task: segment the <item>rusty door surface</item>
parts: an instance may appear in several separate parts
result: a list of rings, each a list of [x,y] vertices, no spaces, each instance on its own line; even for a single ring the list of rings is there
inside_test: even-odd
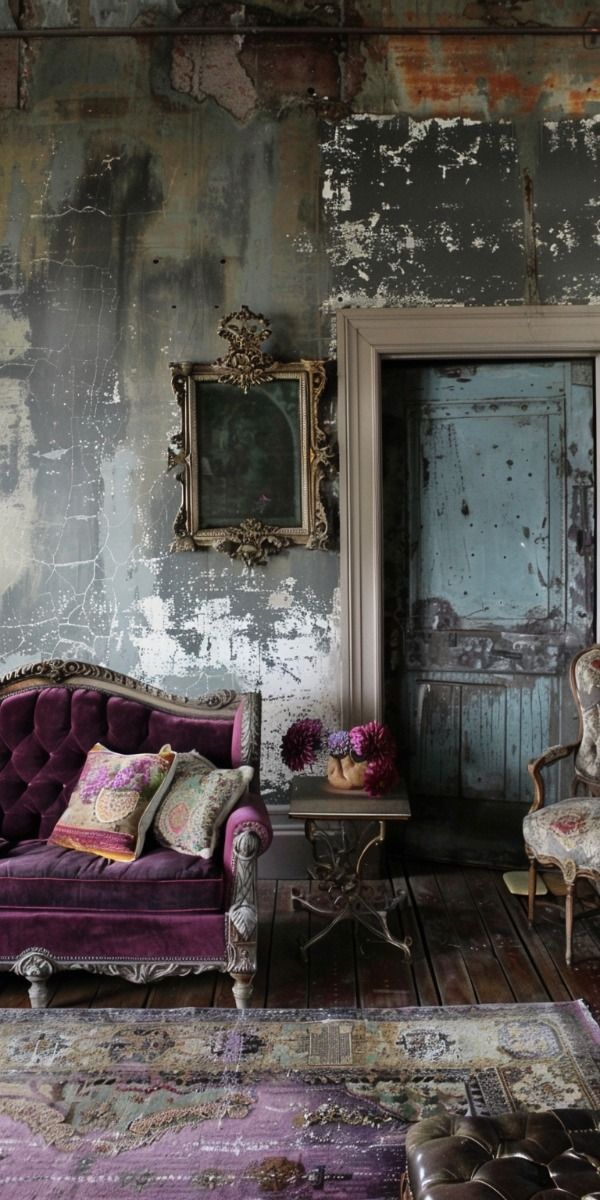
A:
[[[488,838],[495,823],[500,844],[507,837],[520,845],[520,820],[531,795],[526,761],[546,746],[572,736],[574,713],[565,678],[572,653],[593,640],[593,381],[591,361],[404,364],[393,360],[383,363],[386,714],[399,733],[415,813],[429,822],[451,812],[450,829],[440,835],[442,857],[457,857],[466,844],[465,859],[482,858],[470,844]]]

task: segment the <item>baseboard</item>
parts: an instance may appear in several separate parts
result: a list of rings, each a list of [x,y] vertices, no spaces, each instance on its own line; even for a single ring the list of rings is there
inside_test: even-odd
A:
[[[268,851],[258,859],[258,874],[261,879],[304,879],[307,875],[308,868],[312,860],[311,848],[305,836],[303,821],[289,820],[289,805],[267,805],[273,829],[273,841]]]

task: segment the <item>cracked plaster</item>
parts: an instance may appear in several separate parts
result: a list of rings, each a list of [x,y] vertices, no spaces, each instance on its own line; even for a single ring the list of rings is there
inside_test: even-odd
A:
[[[520,303],[527,291],[522,170],[526,162],[536,186],[535,234],[546,302],[591,299],[600,292],[595,259],[598,236],[597,119],[559,120],[542,128],[522,97],[505,100],[526,115],[515,123],[461,111],[460,92],[412,102],[414,110],[384,117],[381,111],[398,103],[401,64],[377,63],[373,46],[358,107],[373,96],[373,112],[317,123],[317,106],[280,107],[277,94],[259,104],[242,119],[239,96],[223,94],[223,103],[201,103],[168,87],[172,48],[116,42],[83,54],[78,44],[38,47],[32,61],[26,109],[0,113],[4,155],[0,167],[0,224],[3,236],[0,436],[7,449],[0,471],[13,496],[0,501],[3,546],[0,651],[5,669],[42,656],[77,656],[107,663],[169,689],[192,695],[213,687],[261,688],[265,699],[263,776],[267,798],[283,800],[288,776],[279,759],[279,738],[289,722],[302,715],[321,716],[327,726],[338,725],[338,556],[294,549],[253,574],[213,552],[173,556],[167,552],[180,489],[165,473],[167,442],[179,423],[166,363],[189,356],[208,362],[223,350],[214,331],[219,317],[245,302],[271,316],[277,357],[326,356],[329,321],[339,304]],[[93,5],[93,20],[116,20],[115,5]],[[552,104],[569,117],[565,88]],[[69,15],[67,4],[52,9],[52,20]],[[5,539],[18,527],[18,548]],[[143,5],[142,17],[162,6]],[[577,47],[577,62],[592,64]]]

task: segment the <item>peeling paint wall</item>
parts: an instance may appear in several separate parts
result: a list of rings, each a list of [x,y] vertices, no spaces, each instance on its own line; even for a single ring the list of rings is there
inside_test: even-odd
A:
[[[575,0],[556,3],[438,0],[429,2],[272,0],[257,6],[185,0],[2,1],[0,27],[88,24],[92,26],[222,23],[243,20],[331,25],[331,38],[292,35],[203,38],[192,34],[152,38],[0,42],[0,657],[3,670],[48,655],[91,658],[189,696],[215,686],[260,687],[264,696],[264,780],[267,799],[283,800],[287,775],[278,758],[279,739],[290,720],[307,713],[338,723],[338,556],[295,548],[252,573],[212,551],[172,556],[168,550],[180,489],[166,473],[166,446],[180,419],[169,385],[169,360],[211,361],[224,349],[215,332],[219,317],[245,303],[271,317],[274,333],[268,349],[279,358],[334,356],[333,315],[340,305],[583,303],[600,300],[599,115],[600,49],[592,36],[510,38],[511,25],[551,22],[584,26],[590,11]],[[334,24],[483,24],[490,19],[507,26],[506,37],[340,38]]]

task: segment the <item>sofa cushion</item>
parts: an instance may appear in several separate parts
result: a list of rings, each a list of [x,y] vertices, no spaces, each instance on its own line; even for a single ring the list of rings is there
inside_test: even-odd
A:
[[[0,909],[32,909],[47,908],[93,910],[166,911],[213,912],[223,908],[224,891],[222,871],[217,863],[159,848],[148,849],[138,860],[127,863],[111,861],[100,857],[34,840],[21,843],[0,859]]]
[[[145,753],[129,755],[116,753],[97,743],[90,750],[66,810],[59,819],[49,839],[54,844],[103,856],[109,859],[127,862],[139,857],[142,851],[147,830],[175,768],[175,755],[170,747],[163,747],[158,754]]]
[[[527,814],[523,821],[523,831],[525,842],[536,857],[553,859],[562,862],[568,860],[574,863],[578,870],[598,871],[600,863],[600,797],[571,797]]]
[[[233,719],[173,714],[153,708],[150,701],[136,700],[88,687],[68,687],[58,685],[27,688],[4,696],[0,703],[0,833],[11,841],[48,837],[67,804],[90,748],[98,741],[113,751],[129,754],[148,751],[156,753],[167,742],[176,751],[196,750],[205,755],[218,767],[232,767]]]
[[[173,776],[161,794],[153,825],[155,837],[160,844],[182,853],[210,858],[214,852],[220,827],[234,806],[246,790],[255,773],[249,765],[230,769],[217,769],[210,761],[194,752],[178,755]]]

